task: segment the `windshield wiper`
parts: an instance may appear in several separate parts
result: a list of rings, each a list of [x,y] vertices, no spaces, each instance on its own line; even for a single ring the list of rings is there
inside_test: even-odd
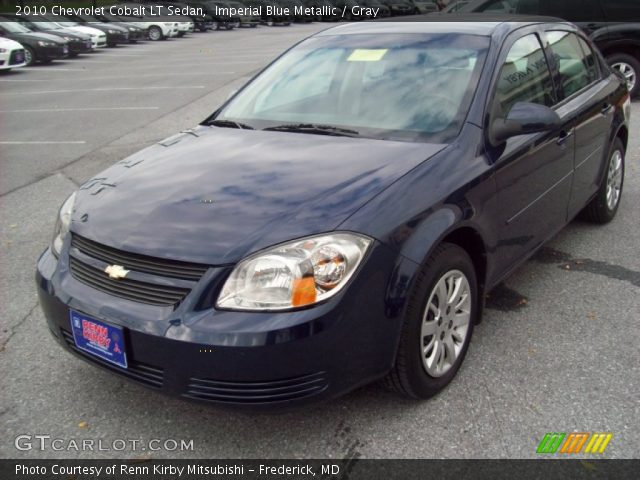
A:
[[[354,137],[359,135],[359,131],[327,125],[306,123],[301,123],[299,124],[286,124],[264,128],[265,131],[278,131],[317,134],[323,135],[344,136]]]
[[[254,127],[249,125],[234,121],[228,120],[219,119],[215,119],[206,123],[206,125],[213,126],[242,129],[247,129],[254,130]]]

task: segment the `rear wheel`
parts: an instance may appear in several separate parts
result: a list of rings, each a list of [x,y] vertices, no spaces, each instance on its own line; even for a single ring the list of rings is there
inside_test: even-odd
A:
[[[161,40],[164,36],[162,31],[159,27],[155,26],[151,26],[148,31],[148,35],[150,40],[155,41]]]
[[[606,166],[605,174],[597,194],[587,206],[583,212],[583,217],[589,221],[602,224],[610,222],[615,216],[617,212],[621,198],[624,180],[625,163],[624,152],[625,154],[624,146],[620,138],[616,138],[613,144]]]
[[[632,55],[621,53],[619,54],[614,54],[608,57],[607,56],[607,61],[613,68],[624,76],[627,82],[628,87],[632,97],[638,96],[640,93],[640,84],[639,80],[640,70],[640,61]]]
[[[178,31],[177,37],[182,38],[180,37],[184,37],[186,32],[182,31],[180,31],[179,33]]]
[[[444,389],[455,376],[466,354],[478,312],[478,289],[476,275],[473,263],[466,251],[454,244],[445,243],[438,246],[422,267],[418,275],[407,305],[400,342],[393,367],[385,381],[388,387],[408,397],[420,399],[429,398]]]
[[[25,54],[25,61],[27,66],[32,65],[35,63],[36,59],[35,53],[33,49],[29,46],[25,46],[24,48]]]

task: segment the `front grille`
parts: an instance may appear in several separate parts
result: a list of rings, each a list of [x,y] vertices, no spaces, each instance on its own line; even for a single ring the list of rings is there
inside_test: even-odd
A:
[[[84,254],[96,259],[112,264],[122,265],[125,269],[167,277],[188,280],[198,281],[204,274],[207,270],[208,266],[200,264],[164,259],[121,251],[114,248],[103,245],[77,235],[72,235],[71,247],[77,249]]]
[[[163,387],[164,372],[161,368],[133,361],[128,358],[128,369],[118,367],[101,359],[88,354],[77,347],[72,334],[64,329],[61,329],[62,336],[67,346],[76,353],[92,363],[93,363],[132,380],[150,387],[159,388]]]
[[[303,376],[282,380],[262,382],[236,382],[191,378],[187,388],[187,392],[182,395],[187,398],[216,403],[255,404],[276,403],[297,400],[318,394],[325,390],[328,386],[325,371]]]
[[[9,60],[9,65],[12,65],[24,63],[25,59],[24,49],[18,49],[11,52]]]
[[[174,306],[181,302],[191,290],[187,288],[161,285],[124,278],[126,279],[112,280],[103,270],[84,263],[74,257],[70,257],[70,270],[73,277],[82,282],[96,289],[109,294],[137,302],[155,305],[168,306]]]

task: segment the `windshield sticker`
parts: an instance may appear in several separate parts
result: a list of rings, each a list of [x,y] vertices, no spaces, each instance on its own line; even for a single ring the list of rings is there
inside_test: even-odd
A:
[[[352,53],[347,60],[351,62],[376,62],[381,60],[388,50],[389,49],[355,49]]]

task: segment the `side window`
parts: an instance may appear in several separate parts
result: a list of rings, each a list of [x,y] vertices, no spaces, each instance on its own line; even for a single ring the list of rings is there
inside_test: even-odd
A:
[[[557,70],[560,86],[560,100],[567,98],[589,85],[594,79],[591,77],[587,63],[587,59],[583,52],[579,42],[579,38],[573,33],[564,31],[548,31],[547,37],[552,55],[555,69]]]
[[[551,107],[555,104],[553,85],[550,71],[539,40],[535,33],[519,39],[513,44],[501,69],[499,74],[493,112],[504,119],[515,102],[527,102],[539,104]]]
[[[591,47],[582,37],[577,37],[585,57],[585,61],[591,82],[598,80],[600,78],[600,74],[598,64],[595,53]]]

